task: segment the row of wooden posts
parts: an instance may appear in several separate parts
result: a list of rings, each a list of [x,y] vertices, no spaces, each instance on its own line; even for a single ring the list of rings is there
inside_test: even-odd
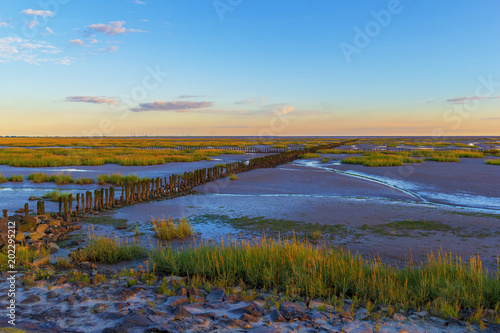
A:
[[[338,147],[340,143],[286,152],[252,159],[246,162],[238,162],[201,169],[179,175],[172,175],[168,177],[147,179],[133,184],[122,185],[120,198],[115,196],[116,191],[114,187],[100,189],[83,193],[77,193],[75,198],[72,194],[65,198],[59,198],[59,215],[66,216],[81,214],[88,212],[101,211],[121,206],[165,198],[171,198],[180,193],[188,191],[199,185],[224,178],[230,175],[262,168],[271,168],[294,161],[306,153],[313,153],[320,149],[330,149]],[[44,201],[37,201],[37,211],[39,215],[45,214]],[[24,213],[28,216],[29,207],[26,203]],[[76,205],[74,210],[73,205],[76,200]],[[5,217],[8,211],[4,210]]]

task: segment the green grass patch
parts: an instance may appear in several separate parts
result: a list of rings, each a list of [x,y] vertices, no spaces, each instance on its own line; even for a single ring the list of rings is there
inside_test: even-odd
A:
[[[410,266],[401,269],[392,267],[376,259],[365,261],[361,256],[340,250],[334,250],[301,242],[296,239],[274,240],[264,238],[256,241],[245,241],[220,244],[202,244],[180,251],[167,248],[150,253],[150,261],[158,272],[169,275],[199,277],[224,286],[233,286],[237,282],[242,282],[251,287],[277,290],[289,294],[329,299],[333,296],[340,296],[378,304],[396,304],[401,303],[406,307],[419,308],[430,305],[446,303],[456,304],[461,308],[494,308],[500,300],[500,272],[492,276],[484,270],[481,261],[474,256],[468,261],[455,260],[451,255],[443,254],[436,255],[430,254],[426,265]]]
[[[110,184],[118,186],[126,185],[131,184],[135,184],[141,181],[149,179],[147,178],[141,178],[136,175],[137,174],[129,175],[123,175],[119,173],[115,173],[113,174],[103,174],[98,176],[97,180],[100,185],[106,184]]]
[[[111,264],[112,263],[116,263],[122,261],[128,261],[140,258],[146,256],[146,250],[138,244],[125,242],[117,238],[112,238],[101,236],[94,236],[90,237],[87,245],[83,248],[72,253],[72,257],[76,262],[91,261]]]
[[[73,182],[74,184],[83,185],[93,184],[94,182],[94,180],[90,178],[80,178],[78,179],[74,179]]]
[[[487,159],[486,161],[485,159],[485,164],[492,165],[500,165],[500,159]]]
[[[425,159],[426,161],[443,162],[459,162],[461,161],[459,157],[447,156],[436,156],[434,157],[429,157]]]
[[[43,199],[45,199],[53,201],[59,201],[60,197],[62,200],[66,200],[69,199],[69,195],[72,193],[66,192],[60,192],[58,189],[51,191],[42,196]]]
[[[152,223],[154,228],[155,236],[156,237],[162,240],[183,239],[193,235],[194,233],[190,221],[185,218],[175,221],[173,219],[162,217],[164,218],[152,219]]]
[[[339,237],[344,238],[350,235],[357,234],[356,230],[347,228],[343,225],[338,224],[334,225],[320,224],[314,224],[298,221],[279,219],[273,219],[262,217],[251,217],[247,216],[232,218],[225,215],[218,215],[206,214],[192,218],[192,223],[198,223],[202,224],[207,222],[224,224],[236,229],[255,234],[264,234],[268,236],[277,237],[284,235],[290,236],[294,235],[299,238],[308,239],[318,239],[317,234],[326,239],[333,239]]]
[[[352,164],[361,165],[369,167],[397,166],[402,166],[406,163],[422,163],[423,161],[418,159],[410,158],[409,154],[399,153],[401,154],[392,153],[386,152],[388,153],[365,153],[364,156],[349,157],[344,159],[342,159],[341,163],[346,164]]]
[[[87,217],[84,218],[83,222],[91,224],[102,225],[111,225],[117,228],[118,227],[126,227],[127,225],[128,220],[126,219],[118,219],[110,216],[104,215],[101,216]]]
[[[1,172],[0,173],[0,183],[4,183],[9,181],[9,179],[3,176]]]
[[[321,156],[317,153],[305,153],[307,154],[300,155],[299,158],[306,159],[317,158],[321,158]]]
[[[24,178],[24,176],[22,175],[14,175],[10,177],[9,176],[9,181],[14,182],[22,182]]]

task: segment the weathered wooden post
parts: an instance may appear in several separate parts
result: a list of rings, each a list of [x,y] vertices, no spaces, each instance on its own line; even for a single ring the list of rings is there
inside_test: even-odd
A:
[[[73,202],[73,198],[72,194],[70,194],[68,200],[69,207],[68,211],[69,215],[72,215],[72,208]]]
[[[9,210],[5,209],[4,208],[3,213],[4,218],[7,218],[8,216],[8,211]]]
[[[93,212],[93,207],[92,202],[93,204],[92,192],[90,191],[88,192],[89,204],[90,208],[90,212]]]
[[[120,197],[122,205],[124,203],[125,193],[125,188],[126,187],[122,186],[121,197]]]
[[[77,193],[76,200],[76,209],[77,215],[80,211],[80,193]]]
[[[59,197],[59,215],[62,216],[62,197]]]
[[[128,206],[129,202],[129,192],[128,185],[126,185],[125,188],[125,200],[127,201],[125,201]]]
[[[26,217],[29,216],[29,205],[27,202],[25,205],[24,211],[25,209],[25,215]]]

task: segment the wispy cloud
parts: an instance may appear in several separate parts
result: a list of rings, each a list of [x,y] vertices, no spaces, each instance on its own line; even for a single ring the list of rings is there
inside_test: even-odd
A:
[[[238,101],[234,102],[234,104],[241,105],[258,105],[266,102],[267,100],[266,98],[262,97],[254,97],[256,98],[251,98]]]
[[[481,120],[500,120],[500,117],[491,117],[489,118],[481,118]]]
[[[133,0],[132,2],[136,4],[145,5],[146,5],[146,2],[145,1],[137,0]]]
[[[82,40],[78,39],[74,40],[70,40],[69,43],[72,44],[80,46],[84,44],[84,42]]]
[[[199,95],[181,95],[176,98],[182,99],[191,98],[203,97]]]
[[[129,32],[137,32],[144,33],[149,31],[147,31],[142,30],[138,29],[126,28],[123,26],[126,24],[125,21],[115,21],[107,24],[103,24],[101,23],[88,26],[87,29],[92,32],[97,32],[112,36],[119,34],[125,34]]]
[[[212,107],[214,103],[205,101],[201,102],[185,101],[174,101],[170,102],[164,101],[158,101],[150,103],[140,103],[139,107],[130,109],[135,112],[156,111],[169,111],[184,112],[189,109],[196,109]]]
[[[91,96],[69,96],[63,101],[68,102],[79,102],[83,103],[104,104],[109,104],[116,105],[118,102],[118,100],[107,98],[109,97]]]
[[[112,46],[108,48],[103,48],[99,49],[100,52],[105,53],[110,53],[115,51],[119,49],[119,47],[117,46]]]
[[[32,16],[51,17],[55,15],[55,13],[50,11],[39,10],[27,9],[26,9],[21,12],[22,13]]]
[[[51,28],[47,27],[46,28],[45,30],[50,34],[54,34],[53,30]]]
[[[475,96],[471,97],[460,97],[446,100],[449,102],[456,104],[463,104],[469,102],[467,101],[479,100],[496,99],[500,99],[500,96],[488,97],[479,96]]]
[[[3,27],[8,27],[11,25],[9,23],[5,22],[0,22],[0,28]]]

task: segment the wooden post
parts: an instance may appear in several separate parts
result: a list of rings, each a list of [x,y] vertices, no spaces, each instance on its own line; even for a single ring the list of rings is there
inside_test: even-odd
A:
[[[29,205],[27,202],[25,205],[25,215],[26,217],[29,216]]]
[[[79,213],[80,209],[80,193],[77,193],[76,202],[76,212]]]
[[[63,198],[59,197],[59,215],[62,216],[62,199]]]
[[[4,218],[7,218],[8,216],[8,211],[9,210],[5,209],[4,208],[3,213]]]
[[[110,204],[109,199],[109,190],[107,189],[105,189],[105,205],[106,209],[108,209]]]
[[[71,214],[72,216],[72,211],[73,197],[71,193],[69,196],[68,202],[69,206],[68,212],[70,216]]]

